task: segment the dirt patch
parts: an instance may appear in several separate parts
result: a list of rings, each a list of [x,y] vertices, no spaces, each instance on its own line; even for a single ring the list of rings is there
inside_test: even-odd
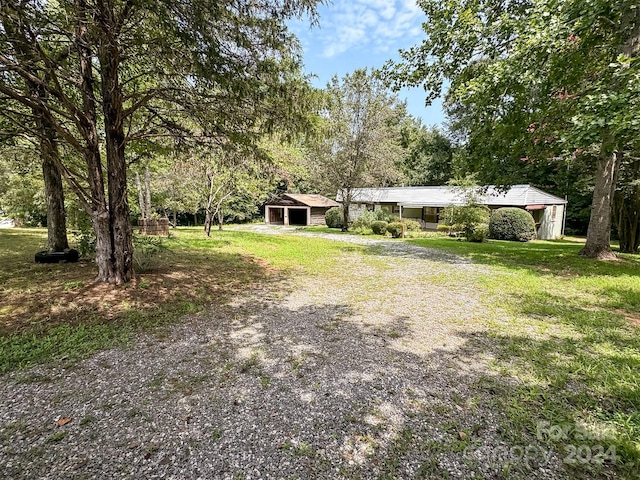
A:
[[[122,318],[132,312],[142,316],[161,304],[169,311],[173,303],[192,302],[199,305],[225,302],[226,298],[243,290],[247,285],[257,282],[268,281],[278,274],[263,261],[249,256],[210,253],[205,255],[190,253],[163,259],[157,263],[165,266],[140,274],[131,282],[122,286],[114,286],[95,281],[97,270],[95,264],[87,260],[76,264],[39,265],[25,264],[29,270],[37,269],[37,284],[26,283],[19,271],[3,285],[3,307],[0,311],[0,335],[30,332],[42,332],[63,324],[72,325],[111,322]],[[23,274],[33,279],[33,272]]]

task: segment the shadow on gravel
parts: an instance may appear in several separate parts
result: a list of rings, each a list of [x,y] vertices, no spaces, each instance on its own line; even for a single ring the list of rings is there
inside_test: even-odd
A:
[[[354,313],[348,305],[312,305],[293,310],[277,303],[266,289],[254,298],[225,307],[173,327],[166,338],[150,337],[131,350],[109,350],[66,370],[33,369],[0,379],[0,415],[5,421],[0,431],[2,475],[8,478],[301,478],[434,478],[607,478],[615,472],[607,466],[601,473],[587,463],[567,472],[562,465],[569,439],[550,446],[545,435],[538,439],[537,421],[550,420],[536,396],[524,394],[536,388],[533,383],[492,375],[485,366],[487,354],[501,362],[518,361],[518,349],[535,349],[545,345],[507,334],[497,338],[484,333],[463,334],[462,346],[454,350],[410,353],[395,347],[408,332],[406,316],[391,317],[385,329],[372,332],[348,320]],[[536,376],[564,366],[548,344],[542,354],[549,364],[536,367]],[[53,421],[62,415],[73,420],[60,428]],[[577,422],[574,407],[561,420]],[[514,422],[514,400],[523,410]],[[543,387],[536,395],[554,394]]]

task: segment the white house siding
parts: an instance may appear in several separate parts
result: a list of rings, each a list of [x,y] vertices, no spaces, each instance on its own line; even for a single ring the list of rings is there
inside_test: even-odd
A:
[[[544,240],[550,240],[560,238],[562,235],[564,216],[565,205],[547,205],[542,215],[538,232],[538,238]]]

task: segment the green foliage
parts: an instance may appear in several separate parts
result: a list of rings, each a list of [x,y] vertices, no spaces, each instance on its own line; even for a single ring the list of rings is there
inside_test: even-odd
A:
[[[328,209],[325,215],[325,222],[329,228],[342,228],[344,220],[343,210],[342,207],[333,207]]]
[[[616,228],[621,252],[632,253],[637,253],[640,246],[640,158],[636,154],[629,158],[624,158],[620,170],[619,176],[617,180],[617,188],[614,195],[613,208],[613,221]]]
[[[421,231],[421,225],[418,221],[410,220],[404,220],[403,222],[408,232],[416,232]]]
[[[2,145],[0,152],[0,211],[13,220],[19,226],[37,226],[44,225],[47,213],[42,172],[35,149],[28,149]]]
[[[477,226],[489,223],[490,213],[489,207],[471,204],[473,205],[453,206],[446,207],[441,215],[444,224],[450,227],[450,232],[462,231],[468,240],[472,237]]]
[[[376,222],[382,222],[389,223],[394,220],[393,216],[381,209],[375,210],[366,210],[360,214],[356,220],[352,224],[352,228],[361,228],[366,229],[373,230],[372,225]],[[397,220],[396,216],[395,220]]]
[[[405,226],[403,223],[399,222],[392,222],[387,225],[387,232],[391,234],[392,238],[400,238],[402,235]]]
[[[454,175],[454,149],[449,138],[444,135],[436,128],[429,129],[412,117],[407,117],[403,122],[401,127],[402,143],[406,150],[406,154],[402,164],[402,168],[405,178],[406,184],[411,186],[432,185],[445,185]]]
[[[96,251],[96,237],[88,214],[83,211],[78,211],[74,219],[77,230],[73,231],[73,235],[76,247],[81,256],[86,257],[92,256]]]
[[[385,235],[387,231],[388,222],[379,220],[377,220],[371,223],[371,230],[372,230],[374,234],[381,235]]]
[[[489,236],[489,228],[487,224],[480,224],[475,226],[472,232],[467,236],[467,240],[471,242],[481,243],[486,241]]]
[[[134,248],[134,262],[137,273],[144,273],[148,271],[157,257],[162,253],[168,251],[168,249],[161,237],[147,236],[134,236],[133,240]]]
[[[525,242],[535,239],[536,235],[535,223],[532,216],[526,211],[522,209],[513,207],[506,207],[494,211],[491,216],[489,223],[489,229],[490,237],[495,239]]]
[[[461,233],[463,229],[463,225],[456,224],[450,225],[446,223],[439,223],[437,227],[437,231],[445,233],[450,236],[456,236]]]

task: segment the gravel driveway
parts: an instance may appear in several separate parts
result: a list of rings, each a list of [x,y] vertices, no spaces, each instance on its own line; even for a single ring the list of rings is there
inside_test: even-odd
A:
[[[501,413],[492,408],[492,391],[483,388],[484,380],[495,376],[488,367],[482,300],[473,281],[483,268],[445,253],[404,244],[340,236],[339,241],[366,242],[366,254],[344,253],[340,271],[330,276],[300,276],[245,293],[224,306],[186,319],[161,335],[142,335],[132,348],[104,351],[70,368],[37,367],[0,377],[0,479],[53,479],[164,478],[171,479],[444,478],[564,478],[556,458],[526,465],[504,454],[510,447],[498,433]],[[72,420],[59,428],[55,420],[67,417]]]

